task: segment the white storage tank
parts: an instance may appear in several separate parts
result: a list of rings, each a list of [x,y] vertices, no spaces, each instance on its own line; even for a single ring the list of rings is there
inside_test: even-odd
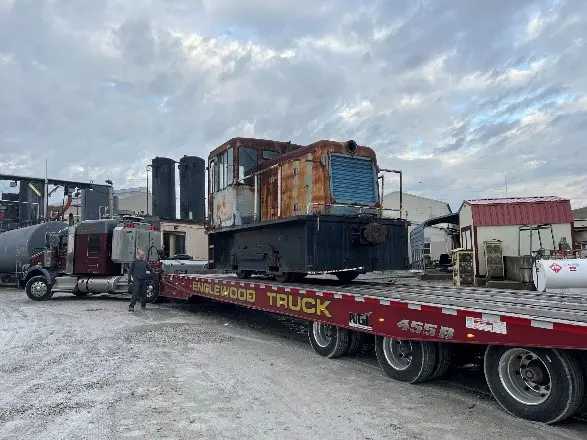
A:
[[[587,288],[587,259],[562,259],[560,260],[537,260],[533,269],[533,278],[536,289],[541,292],[545,292],[549,289],[586,288]]]

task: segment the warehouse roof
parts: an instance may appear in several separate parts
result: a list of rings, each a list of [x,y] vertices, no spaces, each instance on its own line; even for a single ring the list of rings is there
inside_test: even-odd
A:
[[[471,206],[473,220],[473,224],[477,226],[493,226],[551,224],[560,224],[573,223],[573,216],[569,199],[552,196],[547,197],[530,197],[487,199],[467,200],[463,202],[463,205],[467,204]]]

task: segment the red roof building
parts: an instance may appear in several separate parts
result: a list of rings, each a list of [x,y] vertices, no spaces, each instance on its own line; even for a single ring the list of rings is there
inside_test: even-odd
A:
[[[517,198],[487,199],[467,200],[462,205],[467,204],[471,206],[473,222],[476,226],[532,225],[543,224],[559,224],[574,223],[573,215],[571,207],[570,200],[558,197],[523,197]]]
[[[570,200],[563,198],[551,196],[547,197],[529,197],[465,200],[459,210],[459,215],[461,247],[475,250],[475,272],[477,276],[485,276],[485,243],[497,240],[502,242],[503,256],[529,255],[541,247],[552,250],[556,249],[560,240],[564,237],[568,243],[572,243],[572,228],[574,220]],[[530,226],[548,225],[545,229],[529,231]]]

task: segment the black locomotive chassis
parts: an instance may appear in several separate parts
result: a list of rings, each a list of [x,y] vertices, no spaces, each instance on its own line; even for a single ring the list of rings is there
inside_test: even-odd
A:
[[[377,218],[324,215],[304,215],[249,225],[209,231],[210,258],[214,269],[280,274],[287,272],[333,272],[349,269],[364,268],[358,272],[367,272],[379,270],[402,270],[407,267],[408,259],[407,220],[384,218]]]

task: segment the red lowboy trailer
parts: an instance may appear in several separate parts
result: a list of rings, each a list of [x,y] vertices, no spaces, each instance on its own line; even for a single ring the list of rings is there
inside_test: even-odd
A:
[[[289,285],[254,279],[243,281],[229,275],[179,275],[162,273],[161,296],[185,301],[194,295],[307,320],[310,343],[318,355],[334,358],[355,353],[360,349],[365,334],[374,335],[377,360],[387,375],[399,381],[416,383],[438,378],[447,373],[457,353],[472,352],[484,354],[484,373],[492,394],[505,410],[518,417],[548,423],[557,423],[586,409],[587,351],[587,297],[535,292],[391,283],[357,282],[345,286],[322,278]]]

